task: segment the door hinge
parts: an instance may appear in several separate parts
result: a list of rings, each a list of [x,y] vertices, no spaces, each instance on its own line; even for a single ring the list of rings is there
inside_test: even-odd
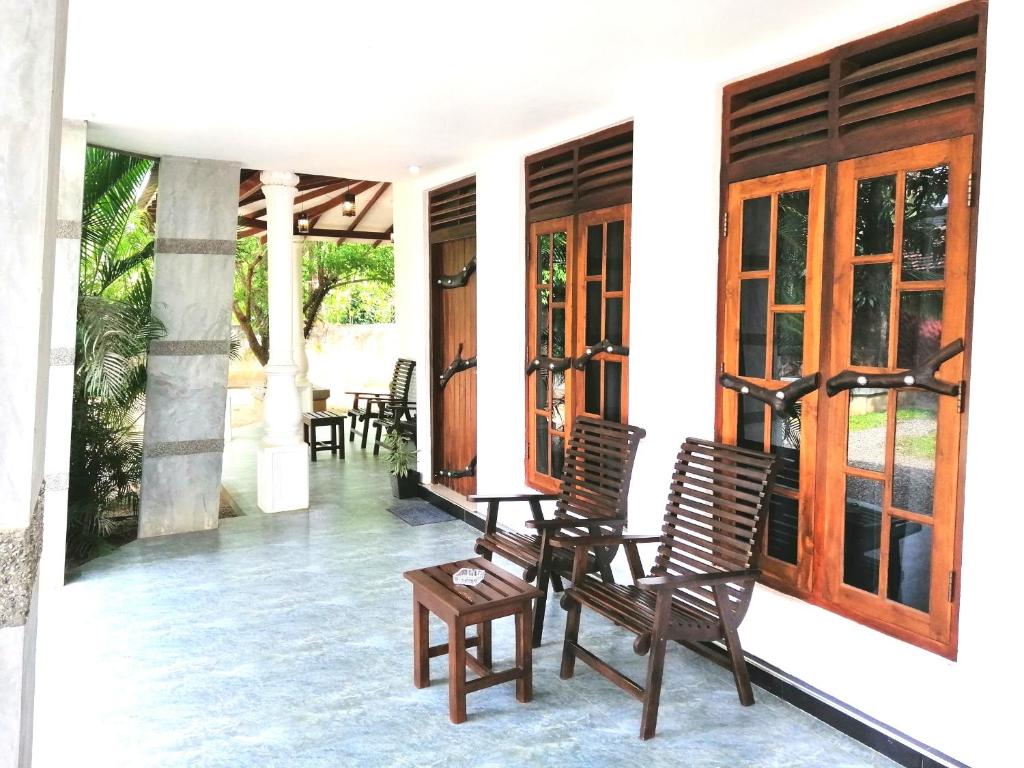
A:
[[[724,238],[728,236],[728,212],[724,212],[722,219],[722,237]]]
[[[950,603],[954,602],[956,582],[956,576],[955,571],[950,571],[948,575],[947,588],[947,598]]]
[[[967,187],[967,198],[966,202],[968,207],[972,207],[973,203],[974,181],[974,173],[972,172],[968,174]]]
[[[960,414],[964,413],[965,399],[966,380],[961,380],[957,392],[957,413]]]

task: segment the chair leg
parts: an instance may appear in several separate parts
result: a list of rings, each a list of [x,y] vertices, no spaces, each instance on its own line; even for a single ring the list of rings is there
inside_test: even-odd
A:
[[[416,688],[423,688],[430,685],[429,655],[429,610],[414,598],[413,608],[414,616],[414,684]]]
[[[350,417],[349,436],[349,440],[350,442],[354,441],[357,416],[356,412],[352,412],[349,416]]]
[[[516,634],[516,665],[521,672],[521,676],[516,681],[516,699],[521,703],[529,703],[532,699],[532,650],[529,644],[531,639],[531,616],[528,606],[515,614]]]
[[[561,576],[556,572],[552,571],[550,575],[551,583],[553,591],[560,594],[564,591],[564,585],[562,581]]]
[[[486,621],[477,625],[478,649],[477,654],[477,658],[481,665],[489,669],[492,665],[492,644],[491,621]]]
[[[317,462],[317,433],[316,426],[311,423],[309,430],[309,438],[310,458],[312,462]]]
[[[537,581],[537,588],[540,592],[540,596],[536,598],[534,608],[534,614],[532,636],[532,645],[535,649],[541,646],[543,633],[547,595],[549,583],[549,573],[547,568],[542,565],[538,570]]]
[[[655,734],[660,698],[667,641],[663,637],[653,642],[650,652],[643,704],[640,738],[646,740],[652,738]]]
[[[658,596],[655,608],[651,647],[643,703],[640,737],[643,741],[654,737],[656,729],[662,682],[666,647],[666,635],[672,608],[672,594],[667,592],[660,592]]]
[[[373,448],[373,455],[379,455],[379,453],[381,442],[381,438],[382,426],[380,421],[378,420],[375,425],[375,436]]]
[[[370,414],[368,413],[359,419],[363,422],[363,429],[361,435],[361,448],[365,450],[369,432],[369,428]]]
[[[331,446],[330,450],[332,456],[336,456],[338,447],[338,427],[334,424],[330,424],[331,438]]]
[[[449,625],[449,715],[452,723],[458,724],[466,721],[466,653],[465,628],[456,622]]]
[[[560,678],[564,680],[572,677],[574,673],[576,658],[570,649],[570,644],[576,644],[578,639],[582,608],[580,603],[569,598],[567,612],[566,623],[560,671]]]
[[[743,653],[737,630],[737,624],[731,611],[731,603],[726,587],[722,585],[715,585],[713,590],[720,617],[720,624],[725,642],[730,658],[733,673],[740,701],[743,706],[750,706],[754,704],[754,698],[749,676],[749,671]]]

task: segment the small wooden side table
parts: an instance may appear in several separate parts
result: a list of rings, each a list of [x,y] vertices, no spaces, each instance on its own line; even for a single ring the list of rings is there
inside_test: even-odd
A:
[[[344,432],[347,415],[328,411],[314,411],[302,413],[304,441],[309,445],[311,461],[315,462],[319,451],[330,450],[333,456],[340,451],[341,459],[345,458]],[[318,441],[316,431],[318,427],[330,427],[330,440]]]
[[[469,559],[405,572],[404,577],[413,584],[414,658],[414,685],[421,689],[430,685],[429,659],[446,654],[449,658],[449,716],[452,723],[458,724],[466,721],[466,694],[512,680],[516,681],[516,698],[521,704],[532,700],[532,601],[541,595],[539,590],[481,557]],[[516,667],[496,673],[491,670],[491,620],[512,615],[516,618]],[[486,570],[485,579],[477,586],[455,585],[451,577],[460,567]],[[433,646],[429,644],[429,613],[433,613],[447,624],[449,642]],[[474,623],[477,627],[476,637],[466,638],[466,628]],[[481,676],[471,680],[466,679],[467,665]],[[477,656],[467,653],[467,648],[477,648]]]

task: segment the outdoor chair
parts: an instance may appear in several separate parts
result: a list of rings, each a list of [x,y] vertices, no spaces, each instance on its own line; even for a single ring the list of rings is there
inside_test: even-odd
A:
[[[746,613],[758,571],[750,568],[759,516],[772,488],[774,460],[772,455],[688,437],[678,454],[660,536],[608,534],[571,538],[553,537],[551,544],[559,551],[574,552],[572,587],[566,590],[561,601],[568,614],[560,673],[561,679],[571,678],[578,658],[643,703],[640,738],[649,739],[655,735],[667,639],[690,644],[725,641],[741,704],[748,706],[755,703],[737,629]],[[639,656],[651,651],[643,687],[582,646],[578,639],[583,606],[636,635],[632,648]],[[634,583],[622,586],[589,576],[588,553],[592,548],[623,544]],[[655,564],[649,577],[644,577],[638,550],[640,543],[659,543]]]
[[[409,401],[409,394],[416,364],[414,360],[400,358],[396,361],[388,393],[365,392],[359,391],[345,393],[353,395],[353,402],[349,412],[350,419],[349,440],[353,441],[356,434],[361,435],[361,448],[366,449],[371,421],[376,422],[384,413],[386,406],[407,405]],[[374,445],[374,453],[378,453],[378,446]],[[361,425],[361,429],[357,429],[357,424]]]
[[[561,491],[557,494],[533,494],[502,496],[470,495],[469,501],[488,503],[484,534],[476,543],[476,551],[490,560],[495,553],[522,567],[524,581],[536,579],[541,595],[536,601],[533,629],[533,646],[538,647],[542,640],[544,615],[549,581],[557,593],[562,591],[562,576],[569,577],[573,559],[567,550],[553,550],[550,546],[551,536],[593,536],[620,533],[626,521],[629,485],[638,443],[647,433],[639,427],[580,416],[575,423],[566,448]],[[537,534],[525,534],[497,527],[497,520],[500,502],[524,502],[529,504],[532,517],[525,525],[536,530]],[[604,580],[613,581],[610,563],[615,553],[615,546],[598,548],[587,554],[584,565],[587,573],[599,573]],[[544,519],[540,501],[556,500],[554,519]]]
[[[416,402],[408,402],[404,403],[384,404],[381,415],[375,420],[375,436],[373,450],[373,455],[378,455],[382,440],[382,435],[388,435],[397,431],[399,435],[409,440],[415,444],[417,428],[416,407]]]

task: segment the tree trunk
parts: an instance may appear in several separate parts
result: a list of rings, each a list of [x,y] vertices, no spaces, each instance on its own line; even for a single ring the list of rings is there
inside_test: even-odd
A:
[[[248,317],[236,307],[232,308],[234,314],[245,334],[250,348],[254,355],[263,367],[269,362],[269,338],[264,341],[259,338],[254,329]]]

